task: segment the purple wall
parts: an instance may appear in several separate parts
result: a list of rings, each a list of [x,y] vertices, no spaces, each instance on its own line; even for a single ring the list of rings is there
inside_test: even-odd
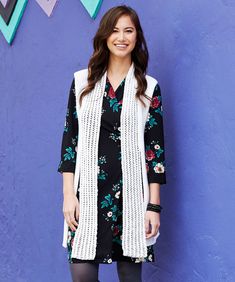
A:
[[[158,79],[162,89],[164,113],[168,185],[162,186],[162,204],[164,208],[161,219],[161,235],[155,247],[157,261],[153,264],[144,265],[143,281],[180,282],[205,282],[235,281],[234,241],[235,235],[234,221],[235,205],[234,181],[235,165],[234,141],[235,137],[234,91],[235,59],[234,53],[235,35],[235,2],[231,0],[197,1],[178,0],[174,1],[150,0],[109,1],[105,0],[96,20],[92,21],[78,0],[59,1],[52,17],[48,19],[34,0],[29,2],[12,46],[10,47],[0,34],[0,130],[1,134],[0,153],[0,216],[1,220],[0,281],[9,282],[34,282],[71,281],[67,263],[66,250],[61,246],[63,225],[62,202],[62,179],[57,170],[69,88],[74,71],[85,67],[92,50],[91,41],[101,16],[111,6],[123,3],[133,6],[139,13],[148,43],[151,57],[149,69],[149,73]],[[100,279],[107,282],[118,281],[114,265],[100,266]]]

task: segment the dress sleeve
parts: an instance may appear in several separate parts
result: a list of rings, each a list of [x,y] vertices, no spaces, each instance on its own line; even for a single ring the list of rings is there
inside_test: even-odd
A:
[[[148,181],[149,183],[153,183],[166,184],[165,158],[164,140],[163,119],[162,99],[161,92],[159,84],[157,84],[154,90],[153,97],[149,110],[147,120],[145,126],[145,131],[144,135],[145,141],[145,150],[146,162]]]
[[[57,171],[61,173],[66,172],[75,172],[76,157],[77,153],[78,130],[78,120],[76,108],[75,87],[75,82],[73,78],[73,80],[70,89],[68,102],[66,115],[63,134],[62,140],[61,151],[61,157],[59,165]]]

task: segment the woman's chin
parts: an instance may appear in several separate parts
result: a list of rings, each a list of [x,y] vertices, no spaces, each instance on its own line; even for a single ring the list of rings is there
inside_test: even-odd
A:
[[[116,52],[110,52],[110,55],[114,58],[118,58],[123,59],[128,57],[131,56],[131,52],[123,51],[120,51]]]

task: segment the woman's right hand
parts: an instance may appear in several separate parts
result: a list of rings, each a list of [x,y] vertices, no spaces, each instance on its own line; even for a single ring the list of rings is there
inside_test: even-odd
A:
[[[67,193],[69,194],[64,194],[63,209],[63,211],[64,217],[68,225],[71,229],[72,231],[76,231],[76,227],[78,226],[79,212],[79,203],[78,199],[74,193]]]

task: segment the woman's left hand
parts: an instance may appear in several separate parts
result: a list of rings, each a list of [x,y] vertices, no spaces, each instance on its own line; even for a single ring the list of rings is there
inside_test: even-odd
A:
[[[146,211],[145,216],[145,226],[146,238],[150,238],[156,235],[160,226],[160,213],[158,213],[151,211]]]

